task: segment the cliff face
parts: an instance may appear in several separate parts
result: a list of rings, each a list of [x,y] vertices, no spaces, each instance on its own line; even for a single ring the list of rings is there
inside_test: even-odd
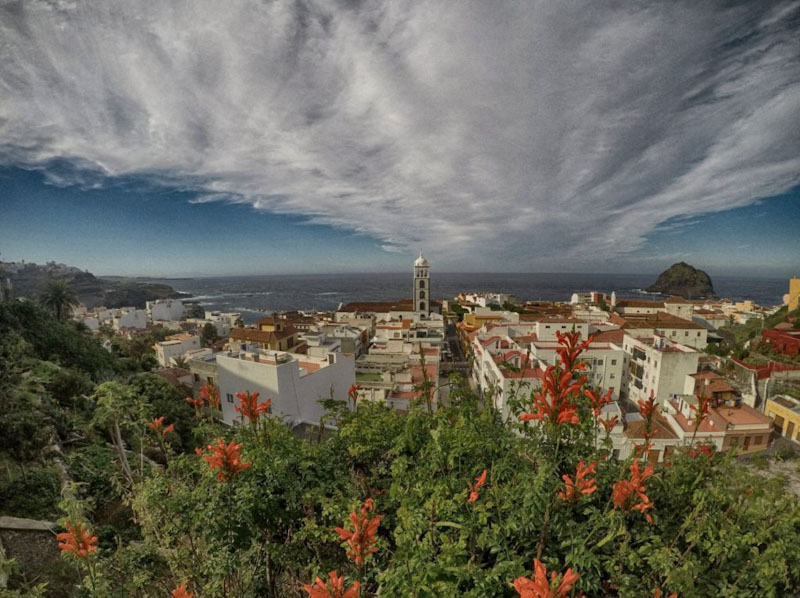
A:
[[[687,299],[696,299],[713,297],[714,292],[712,282],[707,273],[684,262],[674,264],[660,275],[655,283],[646,289],[649,292],[657,292],[670,295],[677,295]]]
[[[73,267],[50,263],[43,265],[27,263],[23,265],[0,267],[0,278],[10,277],[13,288],[13,296],[37,299],[49,280],[56,278],[65,280],[75,291],[80,301],[89,308],[101,305],[111,308],[131,306],[143,309],[146,301],[168,298],[180,298],[186,295],[176,292],[170,285],[138,282],[126,280],[107,280],[96,277],[90,273]]]

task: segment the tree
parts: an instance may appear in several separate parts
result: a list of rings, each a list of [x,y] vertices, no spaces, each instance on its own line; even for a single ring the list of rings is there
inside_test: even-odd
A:
[[[202,330],[201,337],[202,344],[207,347],[211,345],[218,340],[217,330],[214,324],[208,321],[204,326]]]
[[[59,320],[63,321],[68,318],[72,310],[80,304],[76,293],[64,279],[53,279],[48,282],[45,289],[41,295],[39,300],[41,304]]]

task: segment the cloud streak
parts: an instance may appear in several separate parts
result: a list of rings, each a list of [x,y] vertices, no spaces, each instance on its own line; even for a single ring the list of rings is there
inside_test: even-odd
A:
[[[421,2],[184,2],[27,0],[0,5],[0,163],[44,168],[56,184],[100,184],[109,177],[132,176],[197,192],[197,201],[232,201],[376,237],[386,252],[421,247],[451,267],[501,263],[512,257],[520,268],[606,261],[636,251],[650,232],[674,219],[740,207],[791,188],[800,182],[800,55],[800,2],[549,3]]]

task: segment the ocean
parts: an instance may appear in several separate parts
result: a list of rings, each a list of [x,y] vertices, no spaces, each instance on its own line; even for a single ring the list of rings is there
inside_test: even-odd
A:
[[[254,323],[267,312],[296,310],[333,311],[341,304],[353,301],[387,301],[411,297],[412,272],[400,273],[349,274],[281,275],[168,279],[152,279],[152,282],[163,282],[182,292],[188,293],[207,310],[241,312],[245,323]],[[521,300],[569,301],[573,292],[596,290],[610,293],[613,289],[619,298],[643,298],[655,296],[642,291],[658,278],[653,274],[543,273],[500,274],[496,273],[438,273],[431,271],[431,296],[437,299],[449,299],[461,292],[498,292],[515,294]],[[751,299],[760,305],[778,305],[788,290],[788,280],[726,277],[714,276],[712,281],[717,296],[737,300]]]

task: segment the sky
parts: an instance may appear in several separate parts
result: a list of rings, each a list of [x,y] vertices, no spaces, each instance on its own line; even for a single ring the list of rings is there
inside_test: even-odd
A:
[[[101,274],[181,276],[406,270],[420,249],[438,271],[657,272],[681,259],[713,273],[753,276],[796,276],[800,263],[800,1],[719,2],[442,2],[417,0],[341,2],[210,2],[23,0],[0,3],[0,260],[62,261]]]

